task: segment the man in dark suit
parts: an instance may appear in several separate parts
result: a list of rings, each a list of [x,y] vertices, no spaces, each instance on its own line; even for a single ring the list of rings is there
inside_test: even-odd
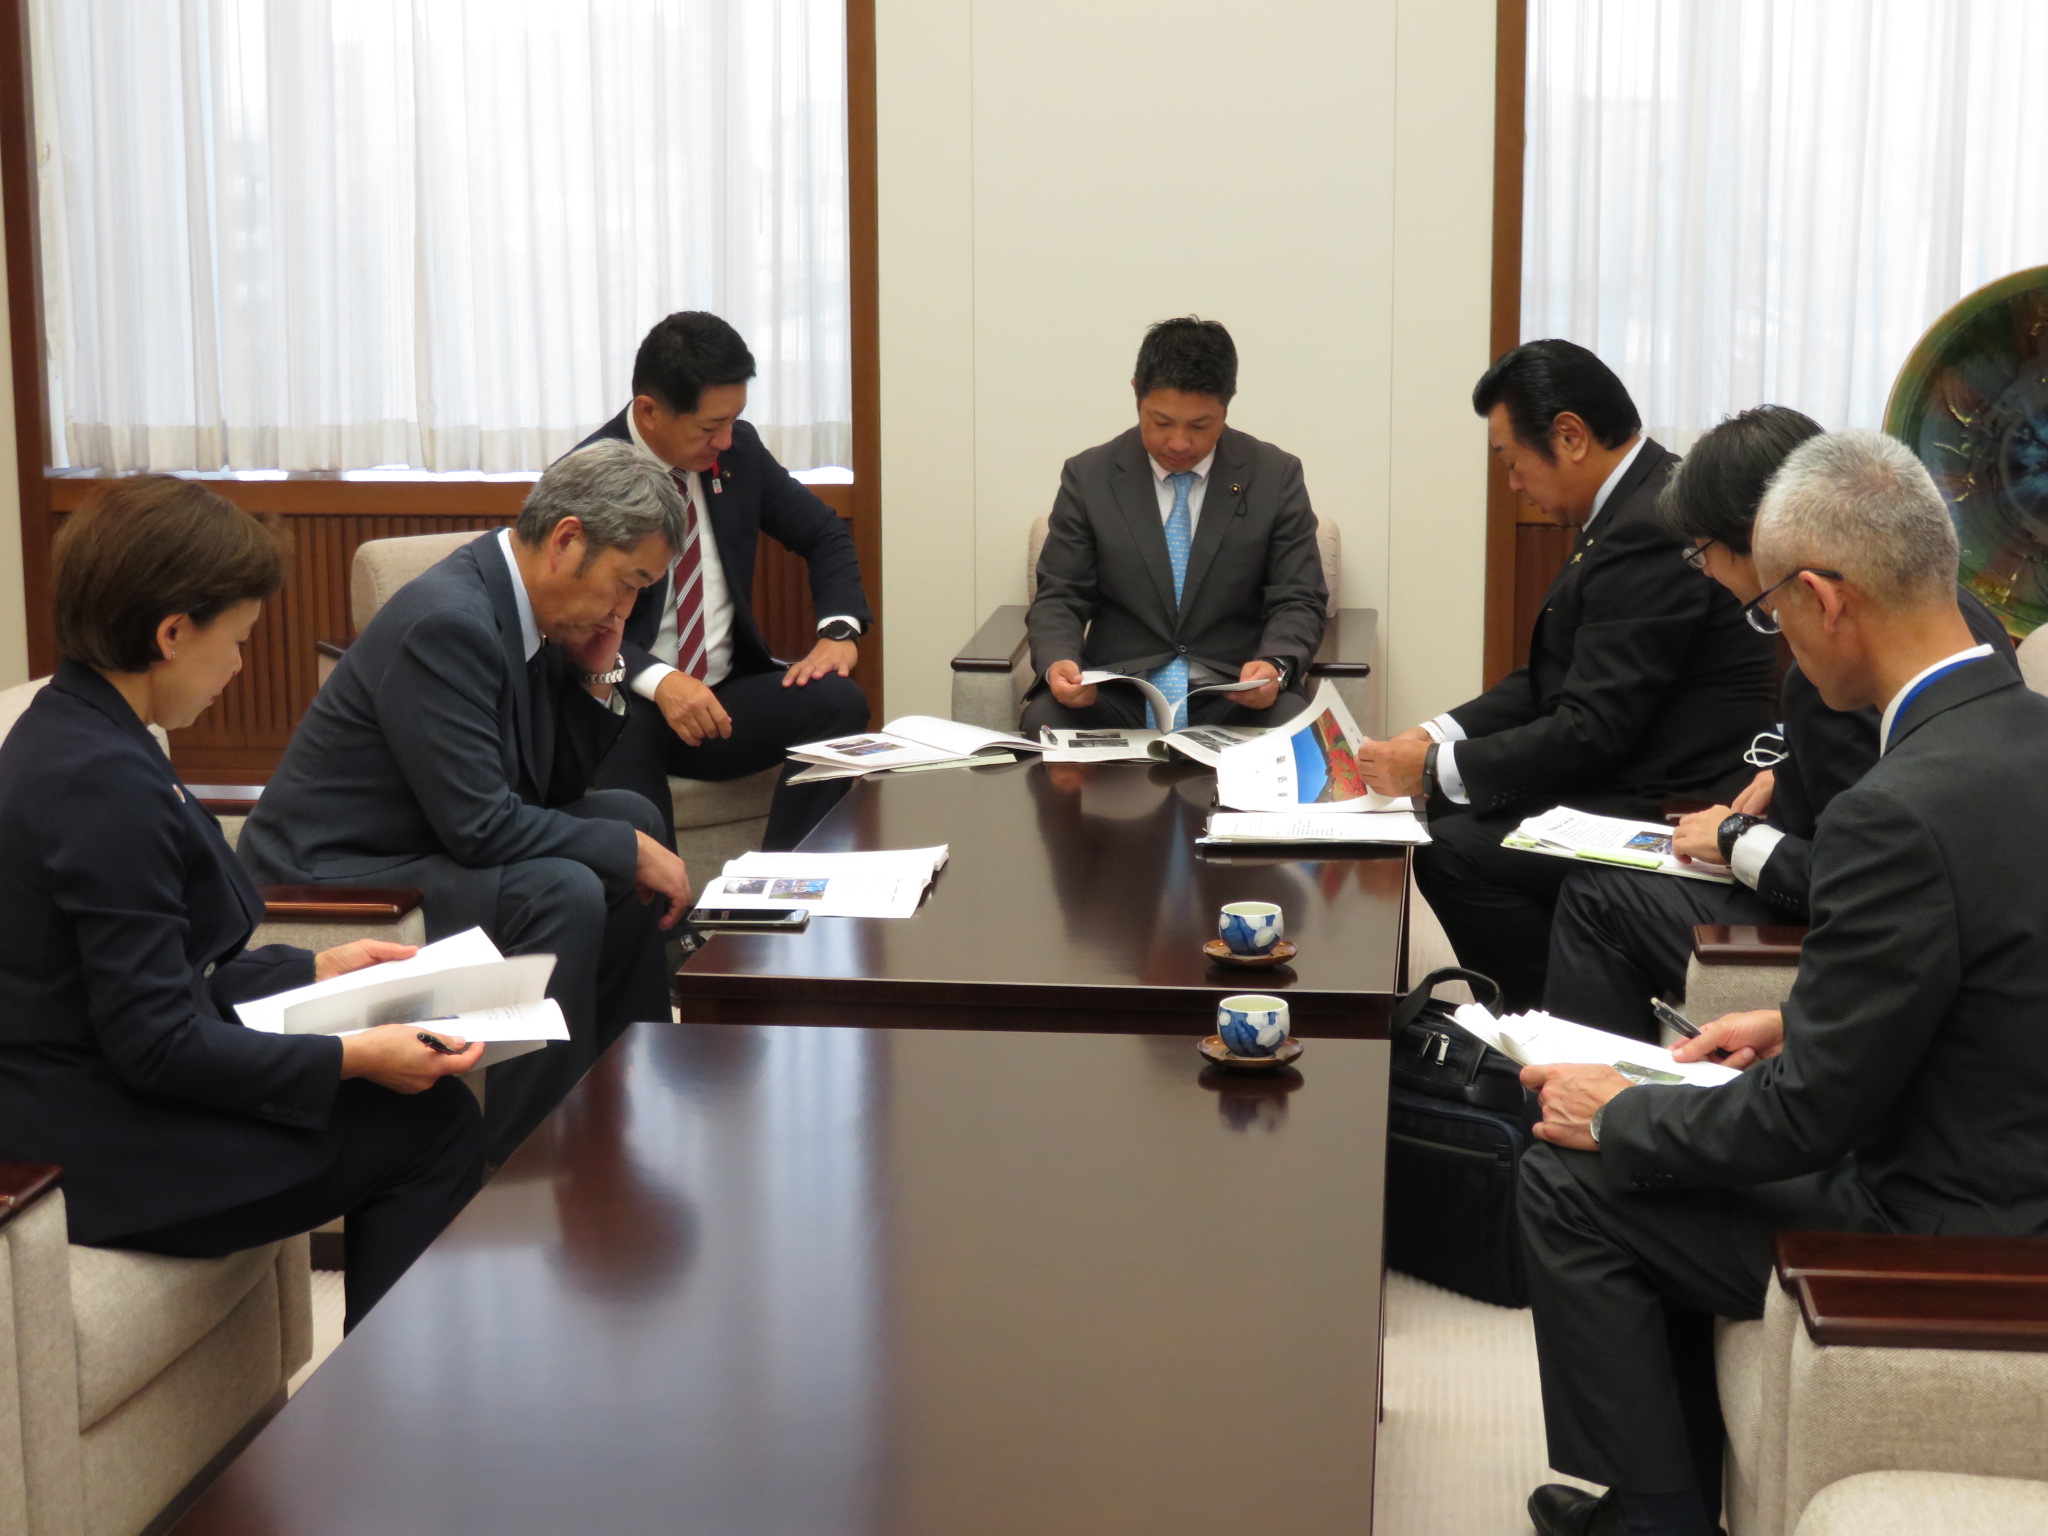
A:
[[[1512,486],[1578,535],[1547,593],[1531,637],[1528,664],[1465,704],[1360,753],[1369,786],[1391,795],[1428,794],[1433,843],[1416,851],[1416,879],[1464,965],[1494,977],[1511,1009],[1535,1008],[1542,1000],[1553,904],[1571,861],[1502,848],[1501,842],[1525,817],[1557,805],[1624,817],[1655,817],[1670,796],[1714,797],[1740,773],[1742,750],[1772,721],[1773,643],[1746,624],[1733,598],[1684,567],[1680,543],[1657,515],[1654,504],[1678,459],[1640,433],[1640,417],[1622,382],[1592,353],[1567,341],[1525,343],[1497,360],[1475,387],[1473,402]]]
[[[1732,804],[1716,805],[1684,817],[1674,833],[1675,850],[1710,867],[1731,871],[1735,884],[1718,884],[1595,866],[1571,871],[1560,890],[1552,931],[1544,1008],[1559,1016],[1655,1042],[1660,1036],[1649,1005],[1653,995],[1674,995],[1682,987],[1694,924],[1806,923],[1812,844],[1819,818],[1836,794],[1858,780],[1878,760],[1876,710],[1832,711],[1795,662],[1782,679],[1778,732],[1761,737],[1749,760],[1763,769]],[[1823,430],[1800,412],[1767,404],[1728,419],[1702,436],[1667,485],[1658,509],[1704,574],[1746,604],[1763,590],[1751,551],[1753,520],[1769,479],[1797,446]],[[1967,590],[1958,589],[1958,605],[1973,634],[2018,669],[2011,643],[1997,617]]]
[[[1307,668],[1321,640],[1328,598],[1317,546],[1317,525],[1297,458],[1225,425],[1236,387],[1237,353],[1224,326],[1187,317],[1155,324],[1142,342],[1133,380],[1139,425],[1067,461],[1037,568],[1037,590],[1026,620],[1036,680],[1023,708],[1022,728],[1145,727],[1149,708],[1138,689],[1082,684],[1082,671],[1098,669],[1148,677],[1176,706],[1204,683],[1253,681],[1262,685],[1246,692],[1203,696],[1154,728],[1201,723],[1274,725],[1305,707]]]
[[[1903,445],[1872,432],[1844,432],[1806,442],[1773,480],[1755,530],[1760,610],[1780,624],[1801,667],[1832,709],[1880,708],[1879,762],[1833,800],[1820,825],[1813,858],[1812,930],[1783,1013],[1738,1014],[1713,1022],[1676,1054],[1699,1061],[1725,1050],[1741,1078],[1718,1087],[1634,1085],[1605,1065],[1528,1068],[1523,1081],[1541,1092],[1543,1142],[1524,1159],[1521,1208],[1552,1466],[1610,1489],[1601,1500],[1557,1484],[1536,1491],[1530,1510],[1539,1532],[1703,1536],[1716,1529],[1722,1436],[1713,1389],[1711,1318],[1760,1315],[1779,1229],[2048,1236],[2048,1054],[2038,1001],[2048,990],[2048,868],[2025,833],[2048,816],[2048,704],[1973,636],[1954,603],[1958,550],[1948,513],[1926,472]]]
[[[256,879],[292,883],[375,883],[420,887],[430,939],[481,926],[505,953],[552,953],[558,959],[548,993],[560,1003],[573,1038],[490,1068],[485,1110],[492,1162],[505,1159],[629,1021],[669,1017],[661,933],[687,910],[690,885],[653,806],[630,791],[585,791],[625,720],[618,688],[621,627],[639,589],[660,578],[681,535],[681,505],[669,478],[631,448],[610,445],[555,466],[536,484],[513,529],[478,537],[399,590],[354,642],[307,712],[237,846]]]
[[[679,312],[653,326],[635,357],[630,404],[578,447],[613,440],[632,443],[667,467],[686,503],[684,544],[663,577],[640,594],[625,629],[625,666],[630,695],[628,724],[601,771],[600,782],[634,790],[654,802],[667,824],[674,814],[667,776],[724,782],[785,762],[788,747],[866,729],[870,707],[851,674],[858,658],[856,641],[874,622],[861,585],[858,557],[845,522],[774,459],[750,424],[740,419],[756,364],[740,335],[720,317],[702,312]],[[807,561],[818,639],[808,655],[788,664],[771,657],[752,612],[751,595],[759,535],[764,532]],[[795,786],[787,781],[805,765],[790,762],[775,792],[763,847],[792,849],[847,791],[848,779]]]

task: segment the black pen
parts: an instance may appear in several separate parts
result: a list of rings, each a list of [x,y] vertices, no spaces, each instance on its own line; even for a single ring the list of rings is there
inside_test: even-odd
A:
[[[1697,1039],[1702,1032],[1687,1017],[1660,998],[1652,997],[1650,1001],[1653,1013],[1656,1018],[1689,1039]],[[1714,1053],[1715,1058],[1724,1059],[1730,1054],[1725,1048],[1717,1048]]]
[[[461,1050],[447,1043],[433,1034],[422,1030],[415,1034],[420,1043],[441,1054],[448,1055],[462,1054]]]

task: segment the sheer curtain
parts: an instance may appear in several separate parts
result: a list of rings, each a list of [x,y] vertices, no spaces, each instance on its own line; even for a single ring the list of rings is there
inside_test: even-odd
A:
[[[536,471],[625,404],[634,348],[653,321],[679,308],[713,309],[745,335],[761,367],[747,413],[792,469],[849,462],[850,391],[844,0],[32,0],[45,298],[56,462],[107,469],[339,469],[398,464],[433,470]]]
[[[1677,451],[1729,413],[1766,401],[1798,407],[1829,427],[1878,426],[1897,369],[1931,321],[1962,295],[2017,268],[2048,262],[2048,200],[2037,193],[2042,79],[2048,70],[2048,6],[2037,0],[1532,0],[1529,17],[1522,335],[1569,337],[1599,352],[1630,385],[1652,434]]]

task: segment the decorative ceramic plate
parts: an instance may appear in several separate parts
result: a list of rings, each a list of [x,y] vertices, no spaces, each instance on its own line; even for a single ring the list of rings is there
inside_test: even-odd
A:
[[[2048,621],[2048,266],[2026,269],[1996,281],[1961,300],[1935,322],[1908,357],[1892,389],[1885,413],[1885,430],[1908,444],[1927,467],[1955,515],[1963,581],[2020,636]]]

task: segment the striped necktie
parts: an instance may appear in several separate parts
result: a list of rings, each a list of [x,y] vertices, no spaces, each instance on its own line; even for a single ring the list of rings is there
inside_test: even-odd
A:
[[[703,580],[700,523],[691,497],[687,477],[682,471],[670,470],[685,503],[685,528],[683,548],[671,569],[670,584],[676,611],[677,669],[692,677],[702,679],[707,673],[708,655],[703,608]]]
[[[1182,600],[1191,544],[1190,490],[1197,477],[1193,472],[1180,472],[1170,477],[1174,490],[1174,500],[1164,528],[1173,579],[1176,609]],[[1147,679],[1159,688],[1173,708],[1173,720],[1161,723],[1155,719],[1153,728],[1168,731],[1178,728],[1182,721],[1189,680],[1186,656],[1177,656],[1153,671]]]

